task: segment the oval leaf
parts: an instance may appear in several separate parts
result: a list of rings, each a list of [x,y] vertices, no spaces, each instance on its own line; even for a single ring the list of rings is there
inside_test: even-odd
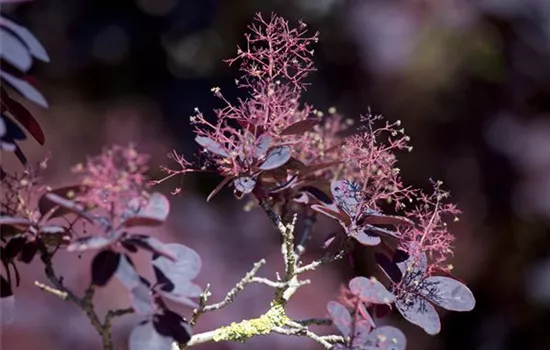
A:
[[[370,332],[367,338],[367,348],[364,350],[406,350],[406,338],[403,332],[395,327],[389,326],[383,326],[377,328]]]
[[[235,189],[243,194],[247,194],[251,193],[254,189],[256,185],[256,181],[253,179],[249,177],[244,176],[238,178],[234,180],[234,183]]]
[[[27,72],[30,68],[32,64],[32,58],[30,53],[28,49],[23,42],[9,31],[4,28],[0,28],[0,41],[2,44],[2,49],[0,53],[1,58],[23,72]]]
[[[188,323],[182,317],[175,313],[169,310],[165,309],[161,315],[155,315],[153,320],[153,324],[156,331],[163,336],[167,336],[173,339],[180,344],[186,344],[191,338],[192,334],[192,330]]]
[[[280,134],[282,136],[291,135],[302,134],[309,131],[312,131],[316,125],[320,122],[318,119],[309,118],[297,122],[289,126],[283,130]]]
[[[133,289],[142,283],[139,275],[135,269],[130,259],[127,255],[123,254],[120,258],[119,263],[115,272],[116,278],[129,290]]]
[[[118,241],[123,234],[123,231],[116,231],[105,236],[93,236],[79,237],[74,241],[67,247],[67,251],[71,252],[76,251],[80,251],[98,249],[102,249],[107,247],[113,244]]]
[[[445,309],[452,311],[470,311],[474,309],[476,301],[472,292],[466,285],[452,278],[441,276],[432,276],[423,281],[429,286],[428,289],[423,289],[419,292],[431,301]]]
[[[27,47],[30,53],[36,58],[44,62],[49,62],[50,60],[48,55],[46,51],[37,38],[26,28],[4,17],[0,17],[0,26],[8,28],[12,32],[17,35],[18,38],[22,40]]]
[[[176,261],[171,260],[163,256],[156,254],[153,255],[152,264],[162,272],[166,278],[176,285],[180,283],[187,283],[198,275],[202,264],[199,255],[193,250],[183,245],[175,243],[170,244],[166,244],[166,250],[176,257]]]
[[[91,267],[92,283],[97,286],[102,287],[106,285],[113,276],[117,269],[119,264],[120,258],[120,254],[115,252],[111,250],[105,250],[98,253],[94,258],[92,262]]]
[[[329,301],[327,305],[327,309],[330,318],[343,336],[348,338],[351,334],[352,326],[352,318],[350,313],[346,307],[339,303],[334,301]]]
[[[265,160],[259,167],[260,169],[265,170],[270,170],[275,169],[285,164],[291,157],[291,148],[287,146],[278,146],[269,150]]]
[[[223,157],[228,158],[230,157],[229,153],[226,151],[224,147],[215,141],[207,137],[202,136],[198,136],[194,139],[197,143],[208,151],[215,154]]]
[[[375,246],[381,243],[381,238],[377,236],[374,236],[370,235],[363,231],[359,231],[350,235],[357,240],[357,241],[363,245],[368,246]]]
[[[439,333],[441,326],[440,319],[433,305],[426,301],[425,299],[418,295],[408,294],[406,297],[397,299],[395,303],[397,309],[402,316],[408,321],[422,328],[428,335],[435,335]]]
[[[349,282],[349,287],[352,293],[358,297],[365,302],[377,304],[387,304],[391,303],[395,301],[395,295],[386,289],[384,285],[374,278],[356,277]]]
[[[144,207],[141,203],[144,198],[135,198],[128,203],[128,208],[125,214],[125,219],[122,225],[126,227],[141,226],[154,226],[161,225],[165,221],[169,214],[170,208],[170,204],[167,198],[163,195],[161,193],[155,192],[146,200]]]
[[[155,329],[151,322],[143,322],[134,328],[131,333],[129,339],[129,350],[172,350],[172,346],[173,338],[159,334]]]
[[[10,74],[0,70],[0,77],[6,81],[10,85],[22,95],[33,102],[45,108],[48,108],[48,104],[46,100],[40,92],[33,86],[29,83],[14,76]]]

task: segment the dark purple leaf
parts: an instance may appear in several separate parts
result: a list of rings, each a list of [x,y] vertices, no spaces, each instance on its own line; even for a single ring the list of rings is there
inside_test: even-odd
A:
[[[162,255],[169,259],[174,260],[177,258],[167,249],[167,245],[155,238],[145,235],[133,234],[121,241],[146,250],[147,250],[155,254]]]
[[[4,249],[1,259],[6,262],[12,261],[22,250],[27,241],[27,237],[23,236],[17,236],[19,237],[14,237],[9,240]]]
[[[139,206],[144,198],[134,198],[128,205],[129,207],[125,216],[126,217],[122,225],[126,227],[141,226],[154,226],[161,225],[167,219],[170,209],[170,204],[167,198],[163,195],[155,191],[146,201],[146,203],[143,207]]]
[[[375,253],[375,259],[378,265],[381,269],[387,276],[391,280],[395,283],[399,283],[401,280],[403,275],[401,270],[396,263],[392,262],[385,254]]]
[[[332,204],[333,202],[332,198],[323,191],[316,187],[312,186],[305,186],[301,188],[300,187],[300,191],[305,192],[311,195],[318,200],[324,203],[325,204]]]
[[[13,291],[12,290],[11,285],[7,279],[2,276],[0,276],[0,298],[5,298],[9,297],[13,295]]]
[[[36,242],[27,242],[23,247],[19,256],[19,260],[23,262],[24,263],[30,263],[34,258],[38,250],[38,246]]]
[[[334,204],[328,205],[325,204],[321,205],[317,204],[313,204],[310,208],[325,215],[329,217],[340,221],[344,221],[346,219],[344,215],[342,213]]]
[[[365,224],[376,225],[403,225],[410,226],[415,224],[409,219],[401,216],[386,215],[372,211],[370,211],[367,215],[363,215],[363,217],[359,223]]]
[[[425,279],[424,283],[430,286],[432,286],[435,291],[428,293],[427,289],[421,289],[420,292],[422,294],[431,301],[445,309],[452,311],[470,311],[474,309],[476,303],[472,292],[466,285],[452,278],[441,276],[432,276]]]
[[[209,195],[206,200],[208,202],[224,187],[234,178],[231,176],[226,176],[216,187]]]
[[[116,271],[118,267],[121,255],[118,253],[111,250],[103,250],[96,255],[93,260],[91,266],[92,283],[97,286],[102,287],[106,285],[113,276]]]
[[[67,251],[71,252],[106,248],[111,245],[115,243],[123,236],[124,232],[119,230],[111,232],[106,235],[102,236],[91,236],[79,237],[74,241],[67,247]]]
[[[351,334],[352,326],[352,318],[350,313],[346,307],[339,303],[334,301],[329,301],[327,305],[327,309],[330,318],[343,336],[348,338]]]
[[[254,189],[256,185],[256,181],[255,180],[251,178],[246,176],[242,176],[234,180],[234,183],[235,189],[243,194],[247,194],[252,192]]]
[[[364,231],[367,232],[371,232],[373,233],[385,235],[397,238],[399,238],[399,236],[398,232],[379,227],[371,225],[365,225],[364,227]]]
[[[264,161],[259,167],[259,169],[264,170],[270,170],[275,169],[283,165],[288,162],[291,157],[291,148],[287,146],[276,146],[278,147],[271,148],[268,152]]]
[[[3,135],[0,133],[4,141],[21,141],[26,139],[26,136],[23,130],[17,124],[7,117],[2,114],[1,118],[4,123],[4,127],[5,129]]]
[[[33,34],[26,28],[4,17],[0,17],[0,27],[4,27],[8,29],[13,33],[25,44],[31,55],[40,60],[44,62],[49,62],[50,60],[48,55],[45,49]]]
[[[208,151],[217,155],[227,158],[231,157],[230,156],[223,146],[208,137],[198,136],[194,139],[197,143]]]
[[[411,293],[396,300],[395,305],[397,309],[406,320],[422,328],[427,333],[431,335],[435,335],[439,333],[441,328],[440,319],[433,305],[420,296],[412,293]]]
[[[167,309],[164,309],[162,314],[158,314],[154,316],[153,320],[153,324],[156,331],[163,336],[167,336],[173,339],[177,342],[181,344],[186,344],[191,338],[192,334],[192,330],[186,320],[179,315]]]
[[[400,263],[406,261],[408,258],[409,260],[409,254],[405,251],[400,249],[396,249],[393,255],[392,259],[394,263]]]
[[[374,314],[376,318],[382,318],[389,314],[391,311],[392,310],[390,306],[383,304],[379,304],[374,306]]]
[[[402,331],[394,327],[390,326],[383,326],[375,329],[370,332],[367,338],[367,346],[364,350],[406,350],[406,338]]]
[[[312,131],[317,124],[319,124],[320,120],[311,118],[309,119],[305,119],[297,122],[289,126],[283,130],[280,134],[282,136],[291,135],[302,134],[309,131]]]
[[[137,246],[130,241],[121,240],[123,241],[120,242],[123,247],[127,250],[132,253],[134,253],[138,252],[138,250]]]
[[[160,335],[155,329],[151,322],[143,322],[134,328],[131,333],[129,339],[129,350],[173,350],[172,346],[173,340],[171,337]]]
[[[361,299],[362,301],[375,304],[387,304],[391,303],[395,301],[395,295],[387,290],[380,282],[373,277],[369,279],[364,277],[356,277],[349,282],[349,287],[352,293]]]
[[[12,99],[7,95],[7,94],[1,98],[9,99],[9,101],[2,101],[6,102],[7,108],[10,114],[14,116],[17,120],[36,140],[39,144],[43,145],[45,142],[45,137],[42,129],[39,124],[29,111],[20,103]]]

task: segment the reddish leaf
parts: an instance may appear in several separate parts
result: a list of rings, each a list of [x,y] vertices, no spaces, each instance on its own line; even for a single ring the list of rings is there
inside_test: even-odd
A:
[[[402,225],[411,226],[415,224],[409,219],[404,217],[399,216],[385,215],[380,213],[376,213],[372,211],[371,212],[363,216],[360,222],[361,224],[382,225]]]
[[[216,187],[209,195],[206,200],[208,202],[222,189],[226,186],[228,182],[229,182],[234,178],[230,176],[226,176]]]
[[[36,140],[39,144],[43,145],[45,142],[45,137],[43,132],[39,124],[29,111],[22,105],[18,102],[10,98],[10,100],[8,103],[8,110],[17,120]]]
[[[313,130],[315,126],[319,124],[320,120],[318,119],[308,118],[310,119],[305,119],[297,122],[289,126],[283,130],[280,134],[282,136],[301,134]]]

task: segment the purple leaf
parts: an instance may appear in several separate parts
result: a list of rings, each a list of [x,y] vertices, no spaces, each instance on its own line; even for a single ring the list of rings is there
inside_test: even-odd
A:
[[[199,136],[198,136],[194,139],[197,143],[208,151],[217,155],[221,156],[225,158],[229,158],[230,156],[222,145],[207,137]]]
[[[130,291],[132,306],[135,312],[141,315],[151,315],[155,313],[154,299],[150,289],[142,280],[140,283],[134,286]]]
[[[267,134],[261,134],[256,140],[254,144],[254,152],[253,156],[256,160],[257,159],[263,158],[266,154],[270,146],[271,142],[271,137]]]
[[[420,255],[411,255],[407,260],[403,262],[397,263],[397,265],[403,274],[409,273],[422,274],[426,271],[427,267],[427,257],[425,253],[421,253]]]
[[[374,246],[379,245],[381,241],[380,237],[370,235],[362,231],[358,231],[354,233],[350,235],[357,240],[360,243],[366,246]]]
[[[381,234],[397,238],[399,238],[399,236],[398,232],[379,227],[371,225],[365,225],[364,227],[364,231],[367,232],[371,232],[379,234]]]
[[[145,235],[136,234],[132,234],[123,240],[124,243],[139,247],[140,248],[145,249],[155,254],[161,255],[175,261],[176,257],[168,250],[167,245],[162,242],[156,238]]]
[[[409,219],[401,216],[386,215],[372,211],[368,211],[370,212],[362,217],[361,224],[382,225],[403,225],[410,226],[415,224]]]
[[[301,188],[300,189],[301,192],[305,192],[310,195],[312,196],[321,202],[322,202],[329,205],[333,203],[332,199],[323,191],[316,187],[312,186],[305,186]]]
[[[165,257],[155,254],[153,256],[152,264],[161,273],[156,273],[158,277],[162,272],[163,279],[167,279],[175,286],[182,284],[182,286],[191,284],[189,282],[197,276],[201,267],[201,260],[198,254],[193,250],[183,245],[175,243],[165,245],[168,251],[176,257],[176,261],[169,260]],[[185,290],[180,290],[179,287],[176,291],[184,296],[188,296]]]
[[[445,309],[452,311],[470,311],[474,309],[476,301],[470,289],[462,283],[454,279],[443,276],[432,276],[425,279],[424,283],[431,285],[433,284],[433,289],[436,291],[428,294],[426,288],[419,291],[422,294],[431,301]]]
[[[55,217],[62,216],[68,213],[75,212],[80,215],[84,215],[84,206],[73,201],[76,196],[84,193],[87,189],[86,186],[72,186],[60,188],[49,192],[41,196],[38,203],[39,211],[42,216],[46,215],[49,213],[53,212],[50,217]]]
[[[270,170],[275,169],[285,164],[291,157],[291,148],[287,146],[278,146],[269,150],[267,154],[266,158],[263,163],[259,167],[259,169],[264,170]]]
[[[251,193],[254,189],[256,185],[256,181],[253,179],[249,177],[245,176],[238,178],[234,180],[234,185],[236,190],[244,194],[246,194]]]
[[[350,218],[354,218],[357,215],[360,208],[362,194],[361,187],[359,184],[346,180],[336,180],[331,182],[331,191],[335,201],[339,207],[343,209],[349,216]]]
[[[32,58],[30,53],[28,49],[23,42],[9,31],[5,29],[0,27],[0,40],[2,44],[1,58],[6,61],[12,65],[16,68],[24,72],[28,71],[32,65]]]
[[[186,320],[177,314],[169,310],[165,309],[162,314],[156,315],[154,316],[153,323],[155,330],[161,335],[170,337],[180,344],[186,344],[191,338],[192,334],[192,330]]]
[[[402,331],[394,327],[390,326],[383,326],[375,329],[370,332],[367,338],[367,346],[364,350],[406,350],[406,338]]]
[[[18,36],[24,43],[27,47],[31,54],[36,58],[44,62],[49,62],[50,60],[48,55],[45,49],[33,34],[26,28],[4,17],[0,17],[0,26],[8,29]]]
[[[345,337],[349,337],[351,333],[352,327],[352,318],[350,313],[346,307],[339,303],[334,301],[329,301],[327,305],[327,309],[330,318],[343,336]]]
[[[373,277],[369,279],[364,277],[356,277],[349,282],[349,287],[352,293],[358,297],[365,302],[377,304],[387,304],[391,303],[395,301],[395,295],[387,290],[384,285],[383,285]]]
[[[172,286],[174,286],[170,291],[158,290],[159,294],[166,298],[178,303],[188,306],[192,308],[197,308],[198,304],[189,298],[196,298],[201,296],[202,290],[198,285],[191,283],[180,283]]]
[[[87,236],[78,238],[67,247],[67,251],[71,252],[105,248],[115,243],[123,236],[124,232],[120,230],[116,230],[118,231],[111,232],[104,236]]]
[[[397,309],[406,320],[422,328],[428,335],[435,335],[439,333],[441,328],[440,319],[433,305],[420,296],[412,293],[410,293],[402,298],[398,298],[395,303]]]
[[[318,119],[308,118],[310,119],[305,119],[294,123],[283,130],[280,134],[282,136],[291,135],[302,134],[309,131],[312,131],[316,125],[320,122]]]
[[[322,205],[318,204],[313,204],[310,208],[329,217],[340,221],[344,221],[345,217],[343,216],[341,211],[333,204],[329,205],[323,204]]]
[[[352,338],[350,350],[360,349],[362,350],[367,340],[368,335],[372,327],[370,326],[368,321],[364,320],[360,320],[355,323],[354,328],[354,333]]]
[[[143,198],[139,197],[132,200],[128,203],[128,207],[123,226],[127,227],[140,226],[154,226],[161,225],[167,219],[170,209],[170,204],[167,198],[163,195],[157,192],[156,192],[146,199],[145,205],[141,206]]]
[[[33,86],[29,83],[10,74],[4,71],[0,70],[0,77],[6,81],[10,85],[22,95],[33,102],[42,107],[48,108],[48,104],[46,100],[40,92]]]
[[[97,286],[101,287],[105,286],[115,273],[118,267],[121,255],[111,250],[103,250],[96,255],[93,260],[91,266],[92,283]]]
[[[158,333],[151,322],[143,322],[134,328],[131,333],[129,339],[129,350],[172,350],[172,346],[173,340],[171,337],[165,336]]]
[[[131,259],[125,254],[121,256],[119,263],[115,272],[115,275],[120,282],[129,290],[131,290],[141,284],[142,282],[139,275],[132,264]]]
[[[3,225],[12,226],[20,229],[23,230],[27,228],[32,224],[28,219],[15,217],[5,216],[0,216],[0,225]]]

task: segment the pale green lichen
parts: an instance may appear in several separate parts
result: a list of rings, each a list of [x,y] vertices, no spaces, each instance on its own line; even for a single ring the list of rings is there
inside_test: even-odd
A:
[[[274,328],[283,326],[291,320],[286,316],[283,304],[272,302],[270,310],[263,315],[257,318],[248,320],[244,320],[238,323],[234,322],[227,326],[221,328],[216,331],[213,340],[217,342],[227,340],[238,341],[243,342],[254,336],[269,334]]]

